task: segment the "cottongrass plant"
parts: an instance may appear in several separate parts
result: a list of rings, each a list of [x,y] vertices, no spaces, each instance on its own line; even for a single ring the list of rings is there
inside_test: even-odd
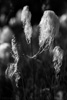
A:
[[[63,51],[59,46],[55,46],[53,50],[53,66],[55,70],[56,74],[57,75],[60,71],[60,69],[62,65],[63,55]]]
[[[31,42],[32,32],[32,28],[30,20],[31,22],[31,12],[29,11],[29,7],[27,6],[25,6],[22,11],[21,14],[21,21],[23,25],[25,36],[27,43],[30,44]]]
[[[59,20],[57,16],[54,12],[50,10],[46,10],[45,12],[44,10],[44,13],[39,24],[40,29],[39,40],[39,44],[40,48],[43,48],[42,52],[43,51],[46,49],[50,48],[50,46],[51,46],[53,41],[55,37],[59,32]],[[43,47],[44,45],[44,49]]]
[[[39,26],[39,51],[33,56],[28,58],[33,58],[38,57],[36,56],[47,50],[51,48],[52,47],[55,36],[57,36],[59,32],[59,19],[56,14],[52,11],[51,10],[48,10],[44,11],[44,13],[38,26]]]
[[[5,72],[5,73],[9,79],[10,77],[11,81],[13,77],[15,78],[16,86],[18,86],[18,81],[20,78],[20,76],[18,70],[18,65],[19,57],[17,47],[16,41],[14,35],[13,36],[13,37],[11,41],[11,44],[12,50],[11,54],[14,60],[14,62],[8,64],[8,66]]]

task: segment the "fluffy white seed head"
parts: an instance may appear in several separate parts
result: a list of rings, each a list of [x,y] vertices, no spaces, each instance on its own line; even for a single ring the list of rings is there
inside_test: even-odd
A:
[[[8,66],[5,72],[5,75],[9,77],[10,78],[12,78],[15,74],[16,72],[17,74],[17,67],[19,66],[17,66],[19,59],[18,51],[16,45],[17,47],[16,42],[14,35],[11,41],[11,45],[12,47],[11,46],[12,50],[12,57],[14,58],[14,62],[8,64]]]
[[[24,6],[22,11],[21,12],[21,21],[23,24],[23,26],[26,22],[30,22],[31,18],[31,14],[29,10],[29,7],[28,6]]]
[[[46,44],[50,45],[56,35],[58,34],[59,30],[59,20],[57,16],[53,11],[49,10],[45,11],[44,12],[44,13],[39,24],[40,30],[39,41],[39,45],[41,48],[44,44],[48,45]]]
[[[53,50],[53,57],[54,67],[57,73],[59,71],[62,64],[63,56],[63,50],[58,46],[56,46]]]
[[[31,43],[32,32],[32,28],[30,20],[31,20],[31,12],[29,11],[29,7],[27,6],[25,6],[22,11],[21,16],[21,21],[23,25],[24,29],[24,31],[27,43]]]
[[[54,47],[53,51],[54,57],[53,56],[53,61],[56,61],[58,59],[59,62],[62,61],[63,57],[63,51],[59,46],[55,46],[57,47]]]

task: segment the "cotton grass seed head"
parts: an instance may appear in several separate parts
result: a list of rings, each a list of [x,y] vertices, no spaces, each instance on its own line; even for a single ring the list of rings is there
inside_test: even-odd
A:
[[[46,10],[45,12],[44,10],[44,13],[39,24],[40,29],[39,40],[39,46],[42,47],[45,43],[45,45],[49,45],[49,47],[51,43],[56,35],[58,34],[59,30],[59,20],[57,16],[54,12],[50,10]]]
[[[31,22],[31,12],[29,11],[29,7],[27,6],[25,6],[22,11],[21,16],[21,21],[23,25],[25,36],[26,40],[28,44],[31,43],[32,32],[32,28],[31,24],[30,20]]]
[[[53,50],[53,58],[54,68],[57,73],[60,71],[60,68],[62,64],[63,56],[63,51],[59,46],[55,46]]]
[[[24,25],[26,22],[30,22],[31,18],[31,12],[29,11],[29,7],[28,6],[24,6],[22,11],[21,12],[21,21]]]

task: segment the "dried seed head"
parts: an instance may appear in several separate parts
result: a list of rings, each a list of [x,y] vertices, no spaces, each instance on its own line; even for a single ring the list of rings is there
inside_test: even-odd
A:
[[[21,22],[22,22],[24,27],[24,31],[27,43],[31,43],[32,31],[32,27],[30,22],[31,18],[31,12],[29,11],[29,7],[27,6],[25,6],[22,11],[21,16]]]
[[[31,14],[29,10],[29,7],[28,6],[24,6],[22,11],[21,14],[21,21],[24,25],[26,22],[30,22],[31,18]]]
[[[9,77],[10,78],[12,78],[15,74],[16,72],[17,74],[17,67],[19,66],[17,66],[19,59],[18,51],[16,45],[17,47],[16,42],[14,35],[11,42],[12,50],[12,57],[14,58],[14,62],[13,63],[9,63],[7,68],[5,72],[5,75]]]
[[[39,24],[40,29],[39,42],[39,46],[41,47],[45,44],[50,46],[51,43],[56,35],[58,34],[59,30],[59,20],[57,16],[53,11],[49,10],[45,11],[43,15]]]
[[[14,35],[13,34],[12,42],[11,40],[12,50],[12,57],[14,58],[14,62],[13,63],[9,63],[7,68],[5,72],[6,77],[10,78],[12,81],[13,76],[14,77],[15,83],[18,88],[18,81],[20,78],[20,76],[18,70],[18,64],[19,58],[18,51],[16,45],[17,47],[16,42]]]
[[[58,71],[59,73],[60,68],[62,64],[63,56],[63,50],[58,46],[56,46],[53,50],[53,57],[54,67],[57,73]]]

